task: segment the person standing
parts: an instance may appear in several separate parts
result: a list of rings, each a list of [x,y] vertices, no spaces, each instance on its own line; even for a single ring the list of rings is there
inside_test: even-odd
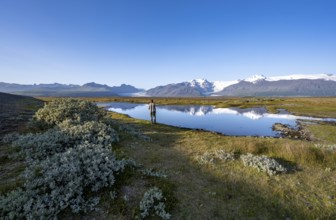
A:
[[[152,99],[149,104],[148,108],[150,112],[151,122],[151,124],[156,124],[156,106],[153,100],[154,99]]]

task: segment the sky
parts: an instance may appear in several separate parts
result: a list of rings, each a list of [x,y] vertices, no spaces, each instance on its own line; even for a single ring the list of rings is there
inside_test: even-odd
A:
[[[203,78],[213,81],[218,80],[226,81],[246,78],[256,74],[271,76],[302,74],[336,73],[336,0],[331,0],[0,0],[0,82],[28,84],[50,83],[81,84],[93,82],[115,86],[124,83],[147,89],[157,86]]]

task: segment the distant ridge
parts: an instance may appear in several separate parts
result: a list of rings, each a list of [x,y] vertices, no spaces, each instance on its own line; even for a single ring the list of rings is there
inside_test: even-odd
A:
[[[139,89],[133,86],[124,84],[120,86],[115,86],[111,87],[107,85],[104,85],[93,82],[87,83],[81,86],[79,85],[69,85],[56,83],[50,84],[39,84],[27,85],[15,84],[0,82],[0,92],[4,92],[14,94],[39,97],[44,96],[48,96],[63,97],[67,96],[74,97],[90,97],[113,96],[119,96],[125,94],[131,94],[145,91],[143,89]]]
[[[114,96],[141,96],[164,97],[191,97],[214,96],[294,96],[305,96],[309,97],[324,96],[336,96],[336,76],[332,74],[315,74],[309,75],[298,74],[294,75],[278,76],[267,77],[263,75],[254,75],[242,80],[240,79],[228,81],[215,81],[211,82],[206,79],[195,79],[190,81],[157,86],[146,91],[135,87],[131,85],[123,84],[119,86],[109,86],[105,84],[99,84],[94,82],[90,82],[83,85],[69,85],[56,83],[50,84],[41,84],[25,85],[0,82],[0,92],[38,97],[42,96],[67,97],[91,97]]]

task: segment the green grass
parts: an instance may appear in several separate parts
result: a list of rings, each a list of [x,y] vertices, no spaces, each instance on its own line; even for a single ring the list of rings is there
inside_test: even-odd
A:
[[[9,158],[8,155],[13,155],[13,153],[17,151],[11,147],[3,144],[0,144],[0,156],[1,154],[0,161],[0,195],[3,195],[8,192],[14,189],[23,185],[23,181],[20,175],[21,175],[25,167],[22,161],[16,158],[16,159],[12,158]]]
[[[328,144],[335,144],[336,146],[336,126],[334,125],[326,124],[320,123],[322,124],[317,124],[309,125],[307,126],[310,131],[313,135],[315,137],[320,140],[320,142]]]
[[[174,219],[240,219],[249,218],[272,219],[283,219],[287,217],[298,219],[333,218],[336,214],[335,203],[336,188],[332,187],[336,180],[336,154],[315,147],[315,143],[298,140],[267,138],[243,137],[230,137],[208,132],[186,130],[158,124],[153,126],[148,121],[136,120],[120,114],[112,113],[112,118],[122,124],[127,123],[138,127],[151,138],[153,142],[145,142],[125,135],[120,142],[122,154],[135,159],[146,166],[159,169],[169,174],[168,180],[173,184],[175,189],[167,193],[173,193],[178,202],[172,212]],[[223,149],[229,152],[263,154],[281,159],[297,166],[298,170],[293,173],[270,177],[263,173],[258,173],[255,169],[243,166],[240,161],[226,162],[217,162],[211,165],[201,165],[197,163],[196,157],[207,152],[212,152],[218,149]]]

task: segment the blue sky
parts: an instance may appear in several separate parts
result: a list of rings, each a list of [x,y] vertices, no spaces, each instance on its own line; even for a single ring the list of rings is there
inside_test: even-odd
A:
[[[96,0],[0,0],[0,81],[4,82],[29,84],[34,83],[63,83],[81,84],[93,81],[99,83],[111,85],[129,84],[142,88],[149,88],[159,85],[190,80],[196,78],[205,78],[211,81],[242,79],[255,74],[263,74],[267,76],[294,74],[336,73],[336,1],[328,0],[218,0]]]

